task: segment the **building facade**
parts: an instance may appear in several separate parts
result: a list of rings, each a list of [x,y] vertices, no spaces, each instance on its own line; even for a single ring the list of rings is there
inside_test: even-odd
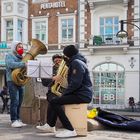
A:
[[[38,59],[50,58],[55,53],[61,53],[65,45],[74,44],[78,46],[81,53],[87,58],[92,82],[93,82],[93,86],[94,94],[92,104],[95,106],[99,106],[105,108],[116,108],[120,109],[128,107],[128,101],[129,97],[133,96],[137,102],[140,101],[139,76],[140,71],[139,60],[140,54],[139,50],[140,46],[140,30],[136,27],[140,27],[140,2],[136,0],[65,0],[1,0],[1,20],[1,30],[0,37],[1,41],[0,58],[1,65],[0,70],[0,76],[1,80],[0,84],[1,88],[5,83],[5,70],[4,57],[7,52],[11,50],[10,45],[11,41],[18,40],[23,42],[27,51],[29,46],[28,43],[32,38],[36,38],[42,41],[48,48],[48,53],[44,56],[38,56]],[[123,20],[123,30],[128,32],[128,38],[124,37],[124,32],[120,32],[120,20]],[[117,33],[122,33],[117,36],[116,35]],[[4,44],[6,44],[4,48]]]

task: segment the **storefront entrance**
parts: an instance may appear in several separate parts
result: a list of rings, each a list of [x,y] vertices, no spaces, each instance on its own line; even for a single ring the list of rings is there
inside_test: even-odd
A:
[[[93,104],[100,106],[100,105],[105,107],[106,108],[115,108],[115,106],[123,106],[124,104],[124,74],[125,76],[124,68],[121,66],[117,64],[111,63],[104,63],[94,68],[93,71],[94,80],[93,83],[94,87],[94,91]]]

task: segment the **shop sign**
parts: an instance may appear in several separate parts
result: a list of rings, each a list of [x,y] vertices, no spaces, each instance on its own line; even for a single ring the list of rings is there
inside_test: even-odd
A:
[[[1,60],[0,62],[0,66],[4,66],[5,65],[5,61]]]
[[[7,43],[5,42],[1,42],[0,45],[0,49],[3,49],[8,48]]]
[[[40,8],[44,10],[45,9],[58,8],[66,7],[65,6],[65,1],[60,1],[58,2],[52,2],[42,3],[40,7]]]

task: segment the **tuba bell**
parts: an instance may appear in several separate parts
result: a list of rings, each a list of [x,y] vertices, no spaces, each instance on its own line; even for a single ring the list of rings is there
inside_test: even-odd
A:
[[[27,60],[34,60],[35,57],[39,54],[46,54],[47,52],[47,47],[40,41],[36,39],[32,39],[31,42],[31,48],[26,54],[23,58],[22,60],[23,62],[27,62]],[[22,86],[26,84],[30,79],[30,78],[26,76],[26,68],[18,68],[14,70],[13,70],[11,75],[12,77],[13,82],[17,85],[20,86]]]

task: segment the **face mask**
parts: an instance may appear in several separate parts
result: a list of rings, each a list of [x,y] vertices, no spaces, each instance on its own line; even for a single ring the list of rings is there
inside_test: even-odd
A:
[[[19,48],[17,51],[18,54],[21,55],[25,52],[24,51],[23,48]]]

